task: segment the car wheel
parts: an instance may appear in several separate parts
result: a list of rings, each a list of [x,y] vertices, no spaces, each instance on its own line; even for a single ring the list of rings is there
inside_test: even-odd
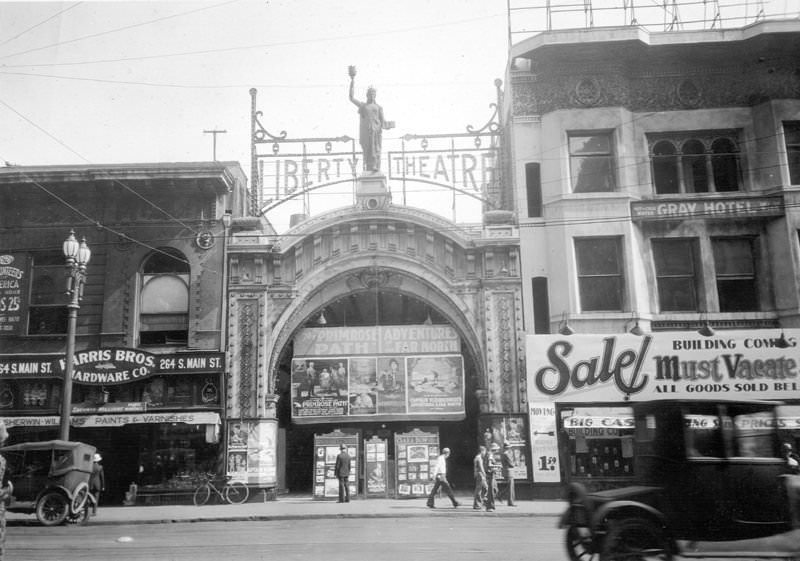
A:
[[[87,482],[83,482],[77,486],[73,494],[73,497],[70,506],[70,513],[79,513],[83,508],[88,497],[89,491]]]
[[[66,522],[69,524],[80,525],[82,526],[87,525],[90,517],[89,506],[87,503],[78,513],[67,515]]]
[[[598,557],[593,548],[591,532],[587,526],[571,525],[567,528],[566,535],[566,545],[568,554],[571,561],[597,561]]]
[[[40,523],[46,526],[53,526],[61,524],[64,522],[69,512],[69,504],[67,499],[62,493],[55,491],[51,491],[44,494],[37,503],[36,508],[36,516]]]
[[[652,520],[638,518],[627,518],[609,522],[608,532],[604,541],[600,561],[667,561],[672,560],[671,548],[663,528]]]

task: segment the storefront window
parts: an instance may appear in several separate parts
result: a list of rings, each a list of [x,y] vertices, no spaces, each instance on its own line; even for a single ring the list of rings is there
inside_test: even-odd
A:
[[[202,475],[216,471],[217,454],[219,447],[209,433],[208,425],[192,425],[181,423],[165,423],[152,427],[148,426],[143,432],[146,436],[142,440],[142,449],[139,457],[140,463],[140,476],[139,489],[145,491],[149,489],[172,489],[193,488]]]
[[[114,409],[124,405],[127,410],[151,410],[185,408],[216,408],[220,406],[219,374],[188,374],[182,375],[155,376],[146,380],[118,385],[74,385],[74,402],[76,406],[76,412],[81,413]]]
[[[571,478],[618,478],[631,477],[633,473],[633,437],[634,429],[632,409],[623,407],[577,407],[573,409],[565,409],[561,411],[561,421],[568,440],[564,443],[568,464],[568,470]]]
[[[42,254],[34,256],[31,284],[31,292],[28,317],[28,334],[33,335],[65,334],[67,330],[67,298],[65,294],[64,267],[64,257],[59,254]]]

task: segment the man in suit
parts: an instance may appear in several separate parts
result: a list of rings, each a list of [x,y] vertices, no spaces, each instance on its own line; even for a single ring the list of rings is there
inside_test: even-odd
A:
[[[338,502],[341,503],[350,501],[349,492],[349,485],[348,481],[351,469],[351,459],[349,455],[345,444],[340,444],[340,452],[336,459],[335,466],[335,475],[338,479],[339,483],[339,497]]]
[[[501,459],[502,474],[506,484],[507,502],[507,506],[516,506],[515,501],[515,483],[513,471],[516,465],[509,441],[505,441],[503,445],[503,451]]]

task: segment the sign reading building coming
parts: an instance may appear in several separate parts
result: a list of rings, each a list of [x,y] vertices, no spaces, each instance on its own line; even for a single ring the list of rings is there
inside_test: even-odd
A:
[[[384,326],[364,328],[308,328],[298,333],[294,343],[295,356],[292,362],[292,414],[295,422],[399,420],[416,418],[458,420],[465,416],[463,359],[460,353],[460,338],[450,326],[423,326]]]

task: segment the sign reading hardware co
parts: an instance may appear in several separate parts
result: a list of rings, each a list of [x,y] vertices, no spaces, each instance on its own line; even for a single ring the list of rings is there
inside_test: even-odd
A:
[[[101,348],[76,352],[74,356],[72,380],[76,383],[94,385],[117,385],[147,378],[157,374],[167,374],[219,372],[224,368],[224,352],[194,352],[159,355],[133,348]],[[66,369],[66,361],[63,355],[0,355],[0,378],[37,377],[63,377]]]
[[[627,334],[613,335],[528,335],[527,340],[528,390],[531,400],[574,403],[587,402],[617,402],[629,399],[635,401],[670,398],[693,399],[736,398],[769,399],[796,399],[800,391],[800,367],[798,353],[800,330],[787,329],[783,333],[789,345],[786,349],[776,346],[783,332],[776,330],[718,331],[714,336],[705,337],[692,332],[653,333],[641,337]]]

